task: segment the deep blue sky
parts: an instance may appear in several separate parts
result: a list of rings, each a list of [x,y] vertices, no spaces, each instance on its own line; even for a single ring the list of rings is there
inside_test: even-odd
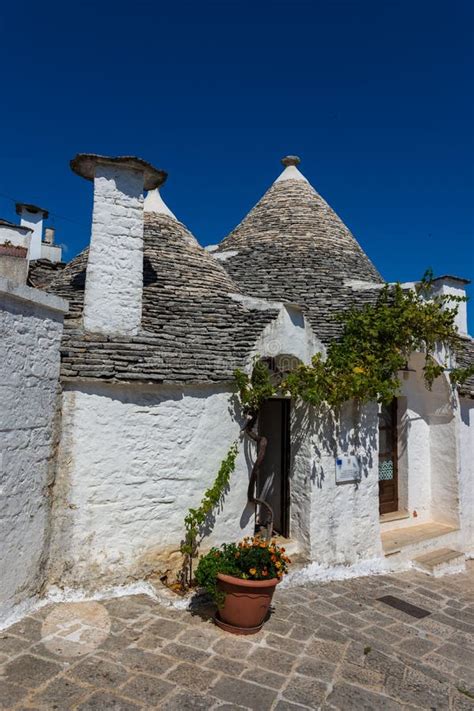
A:
[[[71,173],[68,161],[78,152],[139,155],[170,172],[163,195],[170,207],[204,244],[215,243],[237,224],[279,174],[279,158],[290,152],[302,156],[301,170],[342,217],[387,280],[412,280],[431,265],[437,274],[452,273],[473,278],[473,197],[474,117],[472,92],[474,3],[470,0],[351,0],[200,2],[96,2],[4,3],[1,12],[1,47],[2,84],[0,193],[51,209],[59,241],[67,244],[69,259],[88,243],[92,193],[91,185]],[[14,218],[12,202],[0,197],[0,217]]]

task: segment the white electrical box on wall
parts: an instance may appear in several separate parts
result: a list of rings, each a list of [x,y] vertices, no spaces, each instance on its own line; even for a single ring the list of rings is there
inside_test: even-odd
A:
[[[336,476],[336,484],[341,484],[355,482],[359,482],[361,479],[361,463],[359,457],[352,455],[341,455],[336,458],[335,468]]]

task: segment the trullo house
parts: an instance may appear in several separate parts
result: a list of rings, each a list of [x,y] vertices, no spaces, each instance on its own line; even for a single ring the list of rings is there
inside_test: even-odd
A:
[[[220,244],[204,249],[159,194],[167,175],[139,158],[80,154],[70,163],[73,171],[91,182],[93,212],[90,246],[64,266],[54,251],[51,232],[41,235],[45,212],[34,206],[20,206],[21,225],[0,222],[0,320],[5,351],[0,436],[4,505],[0,586],[0,609],[3,615],[50,585],[88,590],[123,584],[178,569],[185,513],[199,502],[233,441],[240,441],[237,462],[221,507],[210,522],[203,548],[254,533],[260,511],[247,501],[247,488],[255,454],[254,444],[240,433],[243,423],[234,385],[235,368],[249,372],[256,356],[272,371],[308,362],[341,333],[335,314],[375,299],[384,280],[351,233],[299,170],[297,157],[285,157],[283,171],[248,215]],[[298,404],[285,395],[267,400],[259,416],[258,429],[269,441],[257,483],[257,495],[272,505],[274,533],[286,539],[298,561],[335,565],[389,557],[391,566],[413,561],[422,566],[427,553],[437,552],[440,564],[462,566],[465,555],[474,552],[474,378],[453,390],[447,372],[436,379],[430,391],[422,381],[423,356],[413,353],[403,374],[401,395],[389,406],[345,404],[337,424],[316,409]],[[435,291],[463,296],[467,280],[445,275],[434,282]],[[474,345],[468,334],[465,304],[461,302],[456,324],[465,341],[465,363],[474,360]]]

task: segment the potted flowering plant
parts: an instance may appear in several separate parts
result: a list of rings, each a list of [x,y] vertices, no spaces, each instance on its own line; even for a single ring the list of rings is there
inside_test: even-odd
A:
[[[291,561],[285,554],[285,549],[272,540],[270,542],[255,538],[246,537],[241,542],[224,544],[220,548],[214,547],[205,555],[200,558],[196,571],[196,582],[208,592],[218,605],[218,611],[215,618],[216,624],[222,628],[237,634],[253,634],[260,630],[267,615],[274,591],[276,586],[288,569],[288,565]]]

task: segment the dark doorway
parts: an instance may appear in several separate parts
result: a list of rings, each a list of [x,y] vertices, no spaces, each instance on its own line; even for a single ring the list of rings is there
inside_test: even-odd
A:
[[[398,437],[397,428],[397,400],[395,399],[388,405],[382,405],[379,417],[379,506],[380,514],[384,514],[394,512],[398,510],[398,460],[397,441]]]
[[[290,450],[290,401],[286,399],[270,399],[265,402],[260,410],[258,427],[260,435],[266,437],[268,441],[265,457],[260,469],[257,485],[257,497],[265,500],[272,507],[274,516],[273,525],[274,532],[285,537],[289,537],[289,472]]]

